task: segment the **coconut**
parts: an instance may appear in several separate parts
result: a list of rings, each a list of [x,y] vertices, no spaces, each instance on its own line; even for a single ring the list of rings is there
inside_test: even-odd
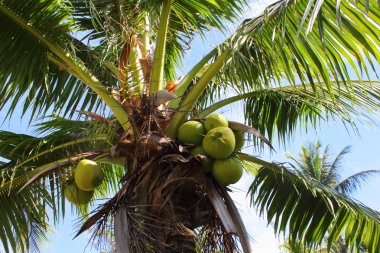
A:
[[[89,203],[93,196],[94,192],[95,191],[84,191],[78,188],[76,184],[74,183],[73,183],[66,186],[64,192],[66,199],[75,205],[81,205]]]
[[[189,144],[199,145],[201,144],[205,134],[205,129],[202,123],[201,123],[197,121],[187,121],[179,127],[178,133],[178,137],[181,142]]]
[[[203,140],[202,146],[207,154],[213,158],[218,159],[224,159],[228,157],[233,153],[235,146],[235,138],[233,132],[230,128],[226,127],[218,127],[210,130],[207,134]]]
[[[86,159],[82,159],[77,165],[74,176],[76,184],[81,190],[88,191],[92,191],[102,183],[104,176],[103,170],[98,166],[96,162]]]
[[[219,127],[228,127],[228,122],[226,118],[221,114],[219,114],[215,113],[217,114],[212,114],[207,117],[204,123],[205,128],[207,132],[214,128]]]
[[[195,148],[191,151],[192,156],[193,155],[202,155],[206,157],[202,159],[201,160],[202,169],[203,169],[205,173],[210,173],[211,171],[214,160],[214,159],[211,158],[207,156],[207,154],[202,146],[199,146]]]
[[[243,147],[245,143],[245,132],[239,131],[233,131],[235,139],[235,149],[233,150],[238,151],[240,151]]]
[[[219,160],[215,160],[214,165],[213,163],[212,173],[215,179],[222,185],[226,186],[230,184],[233,184],[239,181],[242,176],[243,172],[243,168],[242,164],[240,160],[234,157],[228,157],[230,158]]]

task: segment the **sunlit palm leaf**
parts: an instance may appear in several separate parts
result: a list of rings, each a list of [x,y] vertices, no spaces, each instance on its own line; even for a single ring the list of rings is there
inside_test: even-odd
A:
[[[235,21],[238,16],[242,11],[246,0],[239,0],[235,1],[229,0],[218,1],[210,0],[192,0],[188,1],[174,0],[172,4],[172,9],[171,20],[169,24],[169,36],[167,43],[169,50],[166,59],[165,71],[167,72],[166,78],[174,79],[175,67],[182,63],[183,53],[190,48],[190,44],[194,37],[199,34],[203,37],[206,32],[216,28],[217,29],[226,32],[228,21]],[[171,75],[169,72],[171,70]]]
[[[368,16],[363,12],[363,3],[352,3],[348,0],[337,3],[332,0],[314,2],[310,0],[311,9],[304,1],[293,1],[283,0],[275,3],[266,8],[262,14],[254,18],[246,20],[232,36],[219,46],[219,55],[211,66],[195,84],[182,101],[181,110],[190,111],[199,103],[198,98],[203,95],[203,100],[208,99],[212,100],[215,93],[223,96],[229,91],[234,91],[239,94],[275,87],[310,83],[312,99],[326,99],[319,94],[321,88],[324,92],[324,96],[330,96],[332,102],[340,93],[340,88],[344,89],[344,96],[350,99],[355,99],[357,89],[352,87],[350,68],[361,81],[363,71],[370,78],[369,70],[376,72],[374,64],[378,63],[379,55],[380,38],[376,35],[378,30],[377,5],[375,0],[368,1]],[[190,113],[177,112],[167,130],[167,134],[172,135]],[[314,10],[320,11],[318,27],[315,21]],[[341,17],[342,23],[341,29],[336,23],[336,17]],[[301,20],[305,16],[305,22],[309,24],[308,28],[303,27]],[[333,83],[340,83],[337,89],[333,89]],[[350,24],[355,15],[355,27]],[[203,80],[207,80],[208,85],[204,85]],[[372,103],[367,98],[365,102]],[[356,27],[361,27],[360,32]],[[205,90],[210,96],[205,95]]]
[[[215,93],[213,92],[206,94],[210,99],[206,99],[207,102],[199,108],[199,116],[204,117],[216,110],[217,110],[236,102],[244,101],[245,118],[248,124],[257,129],[271,140],[275,134],[285,143],[286,139],[293,134],[296,127],[311,127],[316,128],[321,120],[340,119],[343,123],[352,124],[355,130],[354,122],[352,118],[353,115],[361,115],[363,119],[369,119],[369,115],[379,109],[380,95],[380,84],[377,82],[369,82],[351,81],[352,85],[350,91],[343,87],[344,83],[331,82],[331,88],[335,95],[333,99],[328,93],[330,92],[322,85],[317,85],[313,92],[311,84],[259,89],[223,99],[214,103],[209,102],[212,95],[215,100]]]
[[[231,47],[235,50],[230,60],[225,66],[221,79],[242,92],[246,91],[253,87],[257,89],[272,86],[274,82],[283,83],[284,78],[291,84],[310,82],[314,90],[322,84],[331,96],[335,95],[331,85],[331,81],[343,81],[342,87],[346,87],[350,92],[350,68],[360,79],[363,72],[368,74],[370,70],[377,71],[373,64],[379,63],[379,51],[380,39],[378,35],[379,26],[378,5],[377,0],[359,1],[344,0],[340,1],[327,0],[315,1],[302,1],[282,0],[271,5],[260,15],[254,18],[246,20],[232,37],[232,42],[228,41],[226,47]],[[366,4],[368,4],[368,14],[364,13]],[[305,17],[304,24],[300,21]]]

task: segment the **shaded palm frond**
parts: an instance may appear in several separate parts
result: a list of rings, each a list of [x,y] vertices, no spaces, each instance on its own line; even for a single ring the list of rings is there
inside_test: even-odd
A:
[[[345,235],[345,244],[353,249],[359,249],[362,242],[374,253],[379,252],[380,217],[379,213],[361,204],[350,199],[335,190],[325,186],[314,180],[298,174],[294,174],[282,166],[274,164],[270,164],[259,171],[249,189],[249,194],[251,198],[251,203],[257,207],[261,214],[266,213],[268,222],[272,222],[276,233],[289,231],[289,235],[292,240],[299,239],[309,246],[320,244],[327,233],[328,246],[330,247],[333,242],[337,241],[343,232]]]
[[[60,156],[60,152],[54,151],[47,154],[35,154],[34,156],[36,161],[32,163],[27,160],[16,165],[10,164],[1,168],[0,202],[1,209],[4,214],[4,220],[1,221],[4,229],[14,231],[11,238],[10,232],[6,232],[0,231],[0,234],[5,232],[5,236],[0,236],[2,243],[8,252],[15,251],[15,247],[23,247],[21,252],[26,252],[32,247],[37,246],[32,244],[39,241],[43,242],[41,235],[45,235],[48,228],[48,222],[50,223],[48,212],[52,212],[54,223],[58,222],[64,215],[65,206],[64,187],[72,181],[76,163],[82,158],[94,159],[102,153],[86,153],[82,151],[74,157],[70,155],[69,149],[64,149],[64,156],[69,157],[59,160],[53,160]],[[104,198],[107,194],[116,192],[118,188],[118,183],[122,175],[125,174],[124,166],[114,166],[100,163],[105,173],[104,184],[96,191],[95,198]],[[88,213],[88,205],[83,205],[75,208],[78,214],[85,217]],[[41,226],[29,226],[29,222],[35,217],[41,224]],[[36,195],[35,193],[36,189],[42,189]],[[77,151],[78,147],[75,147],[72,151]],[[24,225],[20,227],[19,222],[24,223]],[[74,146],[81,146],[79,142]],[[35,241],[26,241],[30,239]],[[11,206],[8,202],[12,202]],[[45,157],[48,154],[49,158]]]
[[[51,108],[57,113],[63,112],[72,115],[74,109],[79,108],[89,110],[98,110],[101,103],[97,95],[91,92],[76,76],[69,73],[74,71],[62,61],[51,51],[52,47],[59,48],[72,55],[76,54],[88,64],[90,60],[87,51],[83,50],[83,45],[69,35],[76,27],[71,15],[70,10],[65,4],[50,0],[38,1],[40,2],[30,1],[17,2],[13,1],[2,1],[0,5],[0,14],[2,21],[0,27],[0,51],[2,58],[0,58],[0,96],[0,109],[9,103],[8,116],[13,115],[16,105],[23,104],[23,114],[28,110],[32,111],[31,117],[45,113]],[[41,37],[51,42],[50,46],[41,42]]]
[[[109,143],[115,143],[120,136],[118,132],[123,130],[116,128],[116,120],[114,117],[108,118],[102,118],[98,114],[96,117],[91,114],[83,120],[75,120],[67,119],[57,115],[53,115],[48,117],[42,122],[35,124],[37,134],[42,135],[46,138],[55,139],[61,136],[66,136],[69,138],[79,138],[98,135],[107,135]]]
[[[117,82],[117,78],[113,72],[113,66],[117,59],[111,58],[107,55],[103,55],[103,51],[104,47],[103,45],[99,45],[93,46],[87,43],[87,44],[75,37],[71,36],[70,38],[71,48],[69,48],[77,58],[81,60],[86,67],[91,71],[91,73],[95,74],[102,84],[108,87],[115,87]]]
[[[73,115],[75,109],[98,111],[105,111],[104,102],[111,106],[111,111],[118,111],[117,115],[126,114],[118,109],[119,105],[110,95],[112,88],[117,84],[112,71],[112,64],[106,65],[93,59],[100,59],[98,47],[88,47],[71,35],[77,27],[72,15],[72,9],[62,2],[45,0],[38,3],[28,1],[21,4],[13,1],[3,1],[0,5],[0,15],[4,20],[0,35],[1,39],[0,50],[4,59],[1,63],[0,90],[2,97],[0,103],[1,109],[8,103],[8,116],[12,115],[16,106],[23,102],[23,114],[27,110],[31,110],[31,119],[37,115],[46,113],[50,109],[57,113]]]
[[[11,132],[5,131],[1,131],[0,138],[1,139],[0,146],[0,157],[13,161],[21,160],[25,155],[30,152],[31,147],[38,143],[38,138],[29,135],[23,134],[16,134]],[[23,146],[19,144],[24,143],[24,145],[27,143],[31,143],[24,146]],[[25,152],[26,154],[22,153]]]
[[[52,231],[48,224],[41,224],[41,222],[37,219],[31,217],[30,221],[29,222],[29,234],[28,238],[30,242],[30,245],[31,251],[36,252],[41,252],[42,247],[44,247],[49,241],[48,235],[47,234]]]

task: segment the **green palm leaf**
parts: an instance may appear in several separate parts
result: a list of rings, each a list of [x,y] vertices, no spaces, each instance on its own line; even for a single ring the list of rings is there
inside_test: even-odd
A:
[[[112,127],[108,125],[94,121],[88,121],[70,120],[55,116],[52,119],[36,125],[37,131],[40,135],[45,134],[41,137],[36,137],[28,135],[20,134],[4,131],[0,131],[0,157],[10,160],[12,164],[21,167],[30,164],[38,165],[47,163],[70,156],[71,154],[75,154],[92,150],[103,149],[107,147],[110,148],[117,139]],[[54,152],[59,150],[61,152]]]
[[[314,180],[302,176],[298,174],[294,174],[284,167],[276,164],[270,164],[258,171],[252,184],[249,190],[252,205],[257,206],[261,214],[266,213],[268,221],[272,223],[276,232],[289,231],[289,235],[292,240],[300,239],[309,246],[313,245],[320,244],[326,234],[329,246],[338,239],[341,234],[345,233],[345,245],[354,249],[358,249],[362,241],[373,253],[379,252],[378,241],[380,230],[380,214],[359,203],[348,198],[344,195],[329,187],[327,187]]]
[[[340,179],[339,171],[342,167],[341,163],[344,156],[350,151],[350,147],[348,146],[342,149],[336,157],[331,161],[328,146],[327,146],[322,150],[321,143],[317,141],[315,144],[311,143],[307,147],[302,146],[301,149],[302,149],[298,159],[291,155],[286,156],[291,159],[292,163],[290,164],[294,170],[294,174],[298,175],[302,178],[318,182],[323,185],[348,197],[350,193],[351,193],[359,187],[361,182],[365,180],[367,176],[380,172],[375,170],[363,171],[353,175],[344,180],[339,183]],[[344,242],[345,234],[341,234],[339,240],[333,243],[328,242],[335,253],[334,247],[343,248],[349,248],[349,246]],[[294,244],[294,246],[302,241],[294,241],[290,240],[289,242]],[[361,247],[363,243],[361,242],[357,242]],[[300,238],[294,238],[297,240]],[[349,252],[352,252],[350,248]]]
[[[148,0],[142,1],[119,1],[75,0],[69,2],[73,8],[73,15],[78,22],[79,27],[86,35],[90,40],[100,40],[100,44],[107,44],[108,48],[104,48],[110,57],[111,62],[116,60],[119,55],[114,55],[112,51],[118,50],[123,41],[114,38],[123,33],[126,38],[133,34],[140,34],[148,37],[148,41],[156,41],[155,34],[158,28],[158,24],[157,20],[160,15],[161,1]],[[203,1],[198,0],[184,1],[179,1],[175,0],[171,2],[171,12],[166,43],[165,68],[165,79],[168,81],[176,79],[175,68],[181,64],[184,52],[190,48],[190,43],[197,34],[203,34],[211,29],[215,28],[221,30],[226,30],[226,20],[230,21],[235,20],[236,16],[243,10],[244,0],[232,1],[222,1],[216,2],[211,0]],[[128,26],[132,28],[130,31],[124,28]],[[145,23],[146,17],[149,22]],[[145,29],[149,30],[147,35]]]
[[[15,191],[5,195],[0,193],[0,207],[2,211],[1,220],[0,236],[5,252],[14,252],[18,249],[24,252],[31,247],[39,247],[39,241],[44,242],[44,235],[50,226],[48,226],[49,218],[46,209],[46,207],[52,206],[52,197],[46,188],[41,185],[37,185],[25,193],[16,194]]]
[[[361,2],[353,3],[349,0],[343,1],[337,7],[335,1],[330,0],[314,2],[313,0],[309,1],[312,8],[308,8],[308,3],[301,1],[291,1],[283,0],[270,5],[262,14],[254,18],[246,20],[232,36],[219,46],[219,55],[210,66],[214,66],[213,70],[208,69],[198,81],[194,83],[193,88],[182,101],[181,110],[191,111],[198,102],[198,98],[208,90],[210,94],[232,90],[240,94],[262,89],[283,86],[309,83],[315,97],[319,98],[321,88],[333,101],[337,95],[337,90],[333,88],[333,83],[340,83],[338,90],[343,89],[346,97],[353,98],[357,95],[356,89],[352,87],[351,77],[348,72],[352,69],[357,74],[357,79],[362,80],[362,71],[369,77],[369,70],[376,72],[374,64],[378,63],[379,54],[377,49],[380,45],[380,38],[376,35],[378,30],[377,21],[377,4],[375,0],[368,1],[368,16],[364,12],[364,6]],[[172,134],[178,128],[179,122],[183,122],[189,113],[177,112],[166,133]],[[342,22],[341,28],[335,23],[338,16]],[[303,22],[309,24],[307,28],[300,23],[303,17],[307,17]],[[351,19],[355,19],[355,28],[351,24]],[[314,11],[316,11],[319,19],[315,20]],[[202,82],[207,77],[207,86]],[[365,34],[360,32],[357,27],[366,32]],[[223,64],[215,63],[223,60]],[[310,29],[314,24],[314,29]]]
[[[12,100],[8,115],[12,114],[17,104],[24,98],[24,112],[28,107],[32,112],[32,117],[36,114],[45,112],[53,105],[53,109],[60,111],[66,106],[66,112],[71,110],[81,104],[82,109],[89,108],[98,108],[102,100],[108,105],[125,128],[128,124],[127,114],[120,108],[120,104],[110,95],[111,91],[104,86],[75,55],[75,51],[70,48],[75,48],[68,33],[72,31],[75,27],[71,17],[69,9],[65,4],[49,0],[41,0],[40,2],[30,1],[20,4],[13,1],[4,1],[0,3],[0,15],[4,20],[0,35],[1,40],[0,51],[6,60],[2,61],[0,83],[2,99],[0,103],[2,109],[7,101]],[[88,86],[97,93],[89,92]],[[8,50],[14,46],[15,50]],[[65,69],[64,73],[58,69]],[[98,95],[103,99],[100,101]]]
[[[362,171],[350,176],[347,178],[341,181],[336,187],[336,189],[346,195],[350,195],[351,194],[360,187],[360,183],[367,180],[366,179],[371,176],[380,175],[380,171],[378,170],[365,170],[367,171]]]
[[[67,34],[74,28],[72,23],[69,18],[69,9],[64,6],[59,5],[54,1],[40,1],[37,3],[34,1],[21,2],[9,1],[2,1],[0,5],[0,16],[2,20],[0,30],[0,51],[1,57],[0,70],[0,89],[1,95],[0,108],[3,108],[7,102],[12,101],[8,115],[11,115],[17,103],[24,101],[23,113],[33,104],[33,114],[45,112],[52,106],[55,101],[61,102],[53,109],[58,109],[64,106],[64,97],[66,97],[74,91],[83,92],[83,90],[74,89],[78,82],[49,61],[49,50],[44,46],[31,34],[24,28],[10,19],[5,13],[16,13],[19,17],[30,25],[30,27],[54,38],[56,42],[64,46],[68,39]],[[68,85],[71,89],[65,89]],[[61,67],[64,68],[63,62]]]
[[[247,123],[258,130],[272,140],[274,133],[285,143],[286,139],[293,134],[296,127],[310,127],[317,128],[319,122],[323,120],[327,121],[330,119],[340,119],[343,123],[348,124],[355,128],[355,123],[352,117],[354,115],[360,115],[365,119],[369,119],[371,114],[380,108],[379,106],[380,98],[378,95],[380,91],[380,86],[378,82],[369,82],[351,81],[353,87],[347,90],[342,82],[331,82],[331,88],[335,95],[332,99],[327,88],[320,84],[313,91],[311,84],[258,89],[241,94],[216,101],[215,90],[207,92],[204,96],[204,103],[200,103],[198,116],[202,118],[215,111],[236,102],[244,101],[244,113]],[[355,97],[350,93],[354,91]]]
[[[2,0],[0,7],[0,109],[10,106],[8,116],[12,115],[18,105],[23,104],[23,112],[31,108],[32,117],[45,114],[50,109],[57,113],[72,116],[73,109],[97,111],[103,103],[107,104],[119,123],[114,118],[101,120],[75,121],[58,117],[37,126],[38,137],[0,131],[0,156],[9,162],[0,162],[0,210],[5,210],[1,219],[0,238],[7,253],[16,250],[26,251],[34,245],[48,227],[47,206],[53,211],[54,223],[63,215],[65,202],[62,191],[66,183],[71,181],[75,164],[83,154],[104,163],[111,162],[117,165],[103,165],[107,183],[99,188],[98,197],[109,191],[118,191],[118,184],[125,172],[123,158],[116,162],[111,150],[123,142],[139,139],[124,132],[137,115],[131,117],[111,93],[120,88],[117,76],[120,49],[130,42],[131,35],[137,34],[146,47],[141,53],[148,58],[154,53],[151,47],[156,41],[152,77],[151,91],[161,90],[164,81],[176,79],[175,71],[194,37],[212,29],[226,31],[225,22],[233,20],[242,10],[245,0],[187,0],[142,1],[86,0],[55,1],[51,0],[23,1]],[[263,14],[245,21],[227,41],[212,51],[184,78],[178,92],[183,97],[179,103],[171,103],[171,108],[178,109],[166,130],[167,137],[175,137],[179,125],[198,109],[205,115],[235,101],[246,100],[245,117],[250,126],[257,128],[271,138],[276,132],[283,139],[291,134],[296,125],[315,127],[319,120],[338,118],[354,126],[352,114],[365,116],[379,108],[379,87],[375,83],[350,81],[350,70],[354,71],[360,81],[363,74],[369,78],[380,58],[378,28],[380,21],[376,0],[358,1],[311,0],[307,1],[282,0],[268,7]],[[345,232],[346,245],[357,249],[363,241],[372,252],[378,252],[379,214],[304,175],[297,176],[285,168],[240,154],[240,158],[262,165],[250,189],[252,200],[274,225],[277,231],[291,231],[291,238],[304,240],[306,244],[320,243],[327,231],[330,246]],[[234,92],[235,96],[209,106],[212,100],[226,90]],[[329,165],[326,157],[317,155],[305,161],[310,165],[321,164]],[[127,78],[135,81],[136,67]],[[359,177],[341,182],[348,186]],[[85,207],[77,211],[84,216],[89,210]],[[137,161],[131,169],[146,166]],[[93,120],[100,117],[87,113]],[[156,124],[149,119],[146,125]],[[321,170],[315,174],[326,176]],[[27,186],[16,194],[27,181]],[[150,80],[143,80],[147,86]],[[132,54],[137,65],[138,59]]]
[[[10,160],[10,162],[2,164],[0,171],[1,175],[0,190],[0,204],[3,215],[1,221],[3,226],[0,230],[0,239],[7,253],[15,251],[17,247],[22,247],[20,251],[24,252],[31,248],[40,246],[38,242],[44,243],[44,237],[48,228],[49,219],[48,210],[52,210],[54,223],[59,221],[64,215],[65,203],[63,193],[63,187],[72,179],[75,160],[71,157],[85,157],[88,151],[111,148],[115,139],[110,132],[111,126],[98,121],[75,121],[53,116],[51,120],[38,124],[37,130],[41,134],[46,134],[42,137],[37,137],[3,131],[0,132],[0,156]],[[116,191],[120,177],[125,173],[123,164],[115,165],[102,164],[105,174],[105,182],[95,195],[95,199]],[[22,188],[26,182],[39,174],[43,173],[30,187]],[[87,215],[88,207],[84,206],[77,209],[80,214]],[[100,163],[110,163],[104,156]],[[43,172],[54,167],[48,174]]]
[[[235,50],[229,63],[225,66],[222,78],[234,84],[239,83],[244,90],[250,87],[256,87],[271,86],[275,80],[280,83],[285,79],[292,84],[309,82],[315,91],[317,86],[322,84],[330,94],[334,96],[331,81],[343,81],[345,87],[350,91],[351,86],[350,82],[349,69],[353,69],[359,79],[362,72],[368,74],[370,69],[376,71],[373,64],[380,62],[378,48],[380,44],[380,39],[378,35],[378,3],[374,0],[352,2],[351,0],[337,1],[324,0],[318,1],[283,1],[276,2],[270,6],[259,16],[245,21],[233,36],[231,45]],[[368,13],[364,12],[368,4]]]

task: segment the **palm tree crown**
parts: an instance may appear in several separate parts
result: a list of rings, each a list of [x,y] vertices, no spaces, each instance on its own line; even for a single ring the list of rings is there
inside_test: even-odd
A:
[[[310,143],[307,147],[303,146],[301,148],[302,150],[298,159],[290,154],[286,154],[295,164],[291,164],[295,171],[305,177],[313,179],[346,195],[350,195],[359,187],[361,182],[366,180],[369,176],[380,173],[378,170],[369,170],[361,171],[344,179],[341,179],[340,172],[342,168],[342,161],[345,155],[350,152],[350,147],[348,146],[342,149],[336,157],[332,160],[330,160],[329,148],[328,144],[321,153],[322,144],[318,141],[314,144]]]
[[[65,196],[74,203],[78,215],[85,218],[77,234],[93,228],[95,238],[114,228],[116,252],[194,252],[199,245],[206,252],[232,252],[239,248],[250,253],[250,244],[243,222],[226,186],[218,181],[215,170],[217,163],[212,160],[211,175],[202,169],[205,159],[211,159],[211,154],[192,154],[194,143],[182,141],[179,135],[180,127],[189,119],[201,129],[207,117],[214,112],[235,102],[243,102],[246,124],[225,121],[224,129],[229,133],[231,153],[227,159],[233,160],[241,175],[242,164],[247,168],[260,166],[248,193],[252,203],[273,223],[277,232],[291,231],[292,236],[308,244],[320,244],[326,235],[330,244],[336,241],[343,232],[351,249],[359,248],[362,241],[373,252],[380,252],[380,218],[379,213],[347,197],[343,192],[352,188],[350,179],[339,192],[304,175],[295,174],[280,164],[271,163],[234,149],[236,134],[251,134],[256,148],[271,144],[272,137],[277,134],[283,142],[292,135],[296,126],[316,128],[319,121],[338,119],[355,128],[354,117],[371,117],[380,107],[380,82],[367,80],[380,61],[378,29],[380,24],[378,0],[304,0],[280,0],[268,6],[263,13],[245,20],[229,36],[206,55],[182,78],[178,78],[176,71],[181,64],[187,62],[186,53],[194,37],[199,35],[206,39],[207,32],[213,30],[227,32],[226,21],[236,21],[248,4],[246,0],[60,0],[0,0],[0,109],[9,108],[5,116],[9,119],[16,111],[31,112],[29,119],[36,131],[31,135],[0,131],[0,157],[7,159],[0,164],[0,239],[6,252],[17,251],[26,252],[36,247],[51,223],[55,224],[63,218],[66,204]],[[93,199],[87,204],[79,205],[74,198],[84,191]],[[93,200],[108,194],[112,196],[90,212]],[[90,183],[103,182],[96,188],[80,186],[80,180],[90,179]],[[81,168],[93,168],[84,179],[78,176]],[[205,131],[195,137],[203,139]],[[43,117],[42,122],[36,122],[37,117]]]

